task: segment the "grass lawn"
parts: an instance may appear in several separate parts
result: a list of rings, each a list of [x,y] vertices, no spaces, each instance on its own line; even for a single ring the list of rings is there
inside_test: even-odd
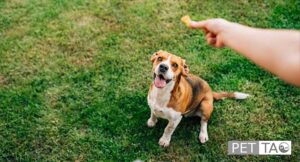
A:
[[[132,1],[76,0],[72,1],[62,0],[0,0],[0,161],[132,161],[136,159],[156,161],[288,161],[300,161],[300,89],[286,84],[229,49],[216,49],[208,46],[201,31],[189,30],[180,23],[181,16],[188,14],[195,20],[218,17],[256,27],[271,28],[300,29],[300,2],[296,0],[287,0],[265,1],[255,0],[225,1],[162,1],[156,0],[146,1],[138,0]],[[165,149],[159,147],[158,141],[168,121],[160,120],[155,128],[147,129],[146,122],[150,114],[146,99],[148,89],[152,80],[150,55],[161,48],[185,58],[192,72],[208,81],[215,91],[239,91],[250,93],[252,97],[244,101],[226,100],[215,103],[215,110],[208,126],[209,140],[206,144],[200,144],[198,137],[200,125],[199,118],[185,118],[174,133],[170,147]],[[227,144],[228,140],[292,140],[293,146],[292,156],[227,156]]]

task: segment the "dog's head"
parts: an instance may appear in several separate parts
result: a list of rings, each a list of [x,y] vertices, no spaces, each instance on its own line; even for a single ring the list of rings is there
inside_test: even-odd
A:
[[[175,81],[182,76],[187,76],[189,70],[185,62],[185,60],[180,57],[177,56],[172,54],[165,51],[159,50],[161,51],[156,52],[152,55],[151,59],[153,66],[152,70],[154,78],[154,85],[158,88],[163,88],[169,83]]]

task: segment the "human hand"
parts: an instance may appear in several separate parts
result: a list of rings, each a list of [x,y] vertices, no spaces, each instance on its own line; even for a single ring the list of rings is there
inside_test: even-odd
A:
[[[224,34],[225,34],[227,29],[230,28],[230,24],[232,23],[224,19],[219,18],[217,19],[211,19],[200,21],[190,21],[189,26],[190,28],[195,29],[201,29],[205,32],[205,36],[208,44],[213,46],[216,47],[223,47],[227,44],[226,43],[224,39]]]

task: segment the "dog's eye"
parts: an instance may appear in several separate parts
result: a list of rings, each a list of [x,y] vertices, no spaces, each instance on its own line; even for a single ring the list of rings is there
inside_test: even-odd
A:
[[[158,59],[157,60],[161,62],[162,61],[162,57],[158,57]]]
[[[173,63],[172,65],[175,69],[176,67],[177,69],[178,65],[177,63]]]

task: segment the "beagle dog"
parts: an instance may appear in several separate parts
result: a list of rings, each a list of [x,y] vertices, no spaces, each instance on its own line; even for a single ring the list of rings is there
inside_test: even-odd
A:
[[[152,70],[154,81],[151,83],[147,98],[151,113],[150,117],[147,122],[148,127],[154,127],[157,122],[157,118],[162,118],[168,120],[168,123],[162,136],[159,141],[159,145],[165,147],[169,146],[172,134],[180,122],[183,116],[185,117],[192,116],[197,116],[201,117],[201,125],[199,139],[201,143],[205,143],[208,139],[207,124],[213,110],[213,101],[226,98],[243,99],[247,98],[250,95],[238,92],[231,93],[223,92],[219,93],[213,92],[207,82],[200,78],[189,73],[188,67],[185,63],[185,60],[168,52],[160,50],[152,55],[151,60],[153,65]]]

